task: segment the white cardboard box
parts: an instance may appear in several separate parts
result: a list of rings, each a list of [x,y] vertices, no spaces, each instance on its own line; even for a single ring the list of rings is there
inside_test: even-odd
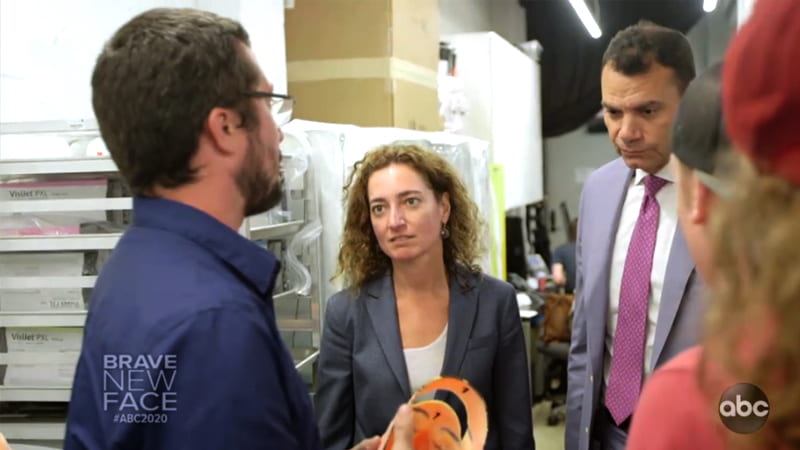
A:
[[[20,352],[59,352],[80,351],[82,341],[83,329],[79,327],[60,327],[44,328],[13,327],[5,329],[5,335],[7,347],[9,353]]]
[[[8,365],[2,385],[9,386],[51,386],[55,387],[68,386],[72,385],[77,364],[55,364],[51,365]]]
[[[5,254],[0,260],[0,278],[29,277],[77,277],[83,274],[84,254],[77,252],[66,253],[26,254]],[[31,289],[6,289],[0,279],[0,311],[72,311],[85,309],[81,288],[63,288],[43,286]]]
[[[51,235],[78,234],[82,223],[101,221],[106,220],[106,214],[104,210],[94,211],[17,213],[0,215],[0,235]],[[46,181],[0,183],[0,202],[52,200],[106,198],[108,179],[92,179],[90,180]]]

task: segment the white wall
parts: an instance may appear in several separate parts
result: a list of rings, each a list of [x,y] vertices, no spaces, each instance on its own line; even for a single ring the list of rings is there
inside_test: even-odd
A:
[[[526,41],[526,24],[525,9],[520,5],[518,0],[439,0],[441,36],[446,36],[459,33],[487,31],[494,31],[508,41],[512,43],[518,43]]]
[[[617,154],[610,142],[607,134],[589,134],[583,126],[576,130],[558,137],[545,139],[544,150],[544,172],[546,197],[548,206],[551,210],[556,212],[556,231],[550,233],[551,247],[555,248],[566,241],[566,235],[559,206],[562,201],[567,203],[571,217],[575,218],[578,214],[579,199],[585,177],[589,172],[616,158]]]
[[[540,75],[538,63],[494,32],[455,34],[449,40],[457,52],[459,77],[463,82],[468,108],[464,118],[464,128],[458,133],[487,141],[491,145],[492,162],[504,165],[505,189],[505,209],[514,208],[542,200],[543,191],[542,174],[540,87]]]
[[[440,34],[443,36],[459,33],[491,30],[491,13],[490,0],[439,0],[440,20]]]
[[[736,28],[737,12],[735,0],[720,0],[716,9],[710,13],[705,14],[691,30],[686,34],[693,50],[697,74],[701,73],[710,65],[723,60],[725,52],[731,37]]]
[[[92,117],[90,79],[95,60],[105,42],[117,28],[136,14],[153,7],[199,7],[241,20],[250,33],[253,49],[265,72],[279,90],[286,91],[285,49],[283,27],[283,0],[118,0],[113,2],[102,0],[3,0],[0,4],[0,122],[70,119]]]
[[[526,10],[519,4],[519,0],[492,0],[490,8],[490,21],[491,29],[513,44],[517,44],[527,41],[526,20]]]

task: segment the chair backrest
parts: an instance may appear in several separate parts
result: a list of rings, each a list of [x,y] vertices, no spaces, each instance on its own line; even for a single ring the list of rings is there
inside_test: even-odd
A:
[[[555,341],[558,342],[569,342],[571,333],[571,312],[574,299],[574,295],[570,294],[551,293],[547,295],[543,309],[543,329],[542,340],[547,343]]]

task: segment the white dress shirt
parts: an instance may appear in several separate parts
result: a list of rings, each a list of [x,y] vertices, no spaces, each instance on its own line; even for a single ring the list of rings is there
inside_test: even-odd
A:
[[[668,164],[655,175],[669,181],[655,196],[659,206],[659,220],[651,273],[651,287],[648,299],[648,318],[644,358],[644,380],[650,375],[656,327],[666,271],[672,244],[677,225],[677,207],[676,188],[674,184],[674,177]],[[628,250],[645,193],[644,178],[649,174],[637,168],[627,190],[621,213],[611,260],[609,290],[609,300],[605,339],[604,378],[607,388],[618,315],[622,278]]]

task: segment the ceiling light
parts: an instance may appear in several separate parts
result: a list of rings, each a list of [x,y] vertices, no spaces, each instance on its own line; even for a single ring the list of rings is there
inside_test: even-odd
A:
[[[717,5],[717,0],[704,0],[703,3],[703,10],[706,12],[713,12]]]
[[[569,0],[569,2],[586,28],[591,37],[598,39],[602,34],[600,28],[588,8],[584,0]]]

